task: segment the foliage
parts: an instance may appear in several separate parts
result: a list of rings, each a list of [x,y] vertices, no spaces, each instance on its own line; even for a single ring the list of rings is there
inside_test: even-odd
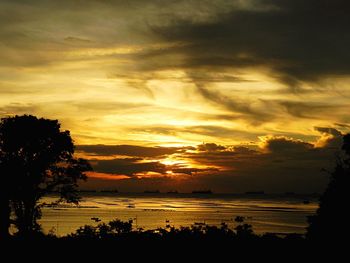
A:
[[[61,131],[59,122],[56,120],[51,120],[28,115],[9,117],[1,119],[0,126],[0,171],[4,185],[6,189],[6,194],[1,195],[3,205],[0,209],[5,209],[5,204],[10,205],[16,217],[14,222],[20,235],[27,235],[40,229],[37,221],[41,216],[41,208],[38,202],[44,195],[54,192],[60,196],[57,202],[65,201],[76,203],[80,200],[77,194],[78,180],[86,180],[85,171],[91,170],[89,163],[82,159],[78,159],[74,158],[74,146],[69,131]]]
[[[80,228],[74,233],[65,238],[67,239],[74,240],[96,240],[109,241],[113,240],[115,241],[129,239],[151,240],[184,241],[214,241],[252,240],[258,237],[254,233],[251,225],[245,224],[237,226],[235,231],[229,229],[228,225],[224,223],[219,227],[207,225],[193,225],[189,227],[183,227],[177,228],[173,227],[167,228],[160,228],[152,230],[144,230],[140,229],[136,230],[132,230],[132,221],[124,222],[117,219],[106,223],[101,223],[96,226],[84,225],[86,226]]]
[[[344,141],[342,149],[344,150],[345,156],[338,156],[337,163],[335,168],[331,175],[330,181],[325,191],[320,198],[319,203],[319,207],[317,210],[315,215],[308,218],[309,225],[307,229],[307,237],[312,240],[316,241],[329,240],[338,240],[341,236],[346,237],[350,234],[349,223],[349,216],[347,211],[350,185],[350,134],[344,136]]]

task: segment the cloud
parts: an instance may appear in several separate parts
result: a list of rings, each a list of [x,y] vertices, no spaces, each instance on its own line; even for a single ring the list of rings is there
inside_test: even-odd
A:
[[[260,122],[267,119],[271,119],[273,117],[269,114],[261,111],[257,111],[253,109],[251,103],[247,101],[242,101],[238,98],[235,99],[221,94],[217,91],[211,91],[203,87],[197,87],[199,94],[209,101],[216,104],[218,106],[233,112],[244,115],[245,118],[252,118],[255,122]]]
[[[226,147],[219,145],[218,145],[214,143],[204,143],[197,146],[197,148],[198,151],[206,151],[204,152],[218,151],[225,150],[226,148]]]
[[[200,175],[200,180],[202,184],[209,186],[213,189],[219,189],[226,192],[238,192],[263,189],[268,192],[294,191],[295,192],[315,192],[322,191],[327,183],[327,175],[321,169],[332,169],[334,162],[336,153],[340,151],[340,146],[337,148],[325,146],[321,148],[316,145],[299,140],[288,138],[281,136],[265,136],[261,146],[255,150],[248,147],[226,147],[217,151],[202,151],[195,153],[188,153],[187,157],[196,162],[205,165],[217,167],[217,171]]]
[[[334,125],[336,125],[338,127],[348,129],[350,128],[350,125],[343,123],[334,123]]]
[[[107,101],[106,99],[102,101],[100,101],[96,99],[97,100],[91,101],[66,101],[65,103],[70,105],[74,107],[79,111],[88,111],[88,112],[96,114],[97,112],[101,112],[105,114],[107,112],[113,113],[116,112],[120,112],[124,110],[137,109],[150,107],[150,105],[145,103],[122,102],[112,101]]]
[[[12,103],[2,106],[0,106],[0,117],[3,117],[11,115],[16,115],[31,114],[35,114],[39,111],[40,107],[36,105],[34,105],[30,103]]]
[[[261,146],[263,150],[272,153],[281,153],[300,152],[309,150],[313,148],[313,145],[309,143],[301,141],[302,140],[296,140],[282,136],[268,136],[264,138],[262,138],[262,142]]]
[[[282,192],[286,191],[303,192],[317,192],[323,190],[328,180],[322,169],[332,169],[335,159],[335,155],[340,152],[342,137],[341,133],[334,128],[316,127],[315,129],[322,134],[317,142],[312,143],[283,136],[266,136],[260,137],[261,142],[258,147],[249,145],[233,146],[214,143],[206,143],[200,144],[195,147],[144,147],[140,148],[126,145],[118,146],[108,146],[102,145],[88,146],[84,151],[91,153],[90,157],[95,172],[103,174],[93,178],[109,179],[105,174],[116,175],[116,179],[114,184],[127,185],[132,189],[141,189],[137,184],[142,184],[144,188],[151,187],[159,189],[171,189],[171,182],[180,191],[191,191],[197,188],[209,188],[217,192],[241,192],[262,189],[268,192]],[[114,158],[113,155],[128,155],[128,158]],[[105,159],[99,157],[111,155],[113,158]],[[126,176],[121,179],[117,176]]]
[[[92,162],[93,169],[98,172],[105,173],[133,176],[138,173],[154,172],[156,173],[165,174],[167,170],[167,166],[159,162],[139,162],[143,160],[140,158],[118,158],[120,159],[104,160],[97,160]]]
[[[334,128],[326,127],[314,127],[315,130],[321,133],[322,136],[318,139],[315,145],[318,147],[324,147],[322,148],[328,147],[338,149],[342,146],[343,140],[343,135],[341,132]]]
[[[319,132],[323,134],[327,134],[331,135],[335,137],[341,137],[342,135],[342,133],[336,129],[335,128],[325,127],[315,127],[314,129]]]
[[[233,7],[209,20],[199,22],[191,19],[174,17],[170,24],[154,26],[153,30],[160,36],[169,41],[182,41],[189,44],[176,52],[181,52],[186,58],[187,68],[205,67],[218,71],[229,68],[235,69],[251,67],[265,67],[272,70],[271,75],[292,87],[296,87],[300,81],[314,82],[326,77],[336,75],[349,75],[350,54],[347,47],[350,43],[350,36],[348,28],[350,20],[347,14],[350,9],[349,1],[343,0],[328,1],[324,0],[312,0],[308,1],[296,0],[279,1],[275,0],[251,0],[252,5],[267,7],[263,9],[242,9]]]
[[[242,98],[241,94],[236,95],[232,94],[227,95],[221,92],[217,89],[207,88],[202,85],[197,85],[196,87],[199,95],[210,103],[218,108],[231,113],[231,115],[227,114],[232,119],[236,119],[243,120],[248,123],[254,126],[260,125],[265,123],[272,122],[278,118],[279,118],[280,114],[276,109],[277,108],[273,100],[266,100],[254,98]],[[312,107],[310,105],[310,110]],[[286,104],[289,102],[285,102]]]
[[[266,73],[291,86],[298,86],[299,81],[314,82],[328,76],[341,75],[349,75],[349,54],[348,49],[350,38],[348,29],[349,19],[347,14],[350,9],[349,1],[343,0],[328,1],[324,0],[288,0],[284,1],[272,0],[232,1],[176,1],[168,0],[162,9],[158,9],[159,1],[155,0],[145,2],[133,0],[126,4],[119,1],[89,1],[83,6],[71,1],[35,1],[29,6],[20,1],[2,1],[1,23],[5,25],[0,31],[0,36],[5,45],[1,46],[3,58],[5,65],[29,66],[50,64],[64,59],[63,52],[91,44],[95,48],[106,48],[139,45],[145,46],[157,44],[159,48],[143,49],[126,57],[135,63],[130,69],[140,72],[179,68],[185,70],[196,84],[222,81],[235,82],[247,81],[238,74],[232,74],[232,70],[237,72],[241,69],[254,67],[267,69]]]
[[[328,76],[341,75],[349,75],[349,54],[348,49],[350,38],[348,27],[350,4],[345,0],[311,0],[307,1],[297,0],[280,1],[276,0],[226,1],[221,0],[207,1],[179,1],[167,0],[165,6],[163,1],[155,0],[145,2],[137,0],[130,1],[126,4],[120,1],[87,1],[83,6],[73,1],[34,1],[30,6],[20,1],[7,1],[1,3],[1,24],[5,25],[0,31],[0,37],[3,43],[0,47],[4,65],[25,66],[46,65],[66,60],[65,51],[76,51],[76,47],[83,47],[90,44],[97,49],[139,46],[138,51],[122,57],[131,63],[124,63],[124,67],[129,69],[131,74],[176,68],[185,70],[190,78],[197,84],[215,82],[239,82],[249,80],[231,72],[239,73],[241,69],[254,67],[260,69],[265,68],[266,73],[291,86],[298,86],[299,82],[315,82]],[[163,9],[157,8],[163,2]],[[150,49],[142,48],[148,46],[154,46]],[[86,55],[92,50],[86,50]]]
[[[64,41],[68,42],[72,44],[89,44],[93,41],[86,39],[77,37],[69,36],[67,37],[66,38],[65,36]]]
[[[342,109],[342,105],[337,105],[331,104],[327,102],[306,102],[294,101],[290,101],[284,100],[286,101],[276,101],[277,103],[285,109],[287,113],[294,117],[298,118],[315,119],[321,119],[330,112],[334,112],[341,111]],[[271,105],[273,101],[266,102]]]
[[[92,156],[101,156],[122,155],[127,156],[148,157],[159,157],[176,153],[180,152],[186,149],[182,147],[151,147],[132,145],[77,145],[76,150]]]
[[[261,133],[256,133],[248,131],[235,129],[227,127],[216,125],[199,125],[191,126],[193,125],[188,125],[184,127],[180,127],[172,125],[166,126],[157,126],[147,126],[140,128],[139,127],[133,128],[134,131],[141,132],[146,132],[150,134],[154,134],[176,136],[180,136],[183,134],[189,134],[198,135],[213,139],[213,138],[217,139],[219,138],[226,139],[235,139],[239,140],[241,139],[245,140],[250,139],[255,139]],[[234,117],[230,117],[230,115],[218,116],[218,118],[209,115],[199,116],[200,117],[209,119],[211,117],[216,120],[220,119],[220,118],[224,119],[228,118],[230,120],[234,119]]]
[[[95,178],[103,176],[106,180],[108,174],[111,176],[116,176],[116,179],[125,179],[134,177],[138,178],[149,177],[173,177],[180,178],[184,176],[190,176],[195,174],[200,173],[211,171],[216,171],[217,169],[209,167],[207,168],[186,167],[183,163],[165,164],[158,161],[150,161],[146,159],[138,158],[119,158],[115,159],[103,160],[94,159],[90,160],[95,173],[91,176]]]
[[[197,146],[197,152],[187,152],[183,154],[183,158],[190,160],[195,163],[203,166],[212,167],[216,168],[216,171],[212,171],[212,174],[214,177],[222,173],[227,173],[228,177],[234,176],[235,172],[239,168],[236,164],[250,160],[252,162],[256,161],[256,157],[261,154],[260,152],[243,146],[223,146],[215,144],[202,144]]]

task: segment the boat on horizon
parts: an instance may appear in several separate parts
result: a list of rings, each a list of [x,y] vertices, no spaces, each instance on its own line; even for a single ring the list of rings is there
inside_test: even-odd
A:
[[[104,193],[118,193],[120,192],[116,189],[112,190],[102,190],[99,192]]]
[[[196,190],[192,191],[192,194],[212,194],[212,191],[210,190]]]
[[[249,191],[244,193],[247,195],[263,195],[266,193],[263,191]]]
[[[158,194],[161,192],[158,190],[145,190],[144,193],[147,194]]]
[[[172,191],[168,191],[167,194],[176,194],[180,193],[176,190]]]

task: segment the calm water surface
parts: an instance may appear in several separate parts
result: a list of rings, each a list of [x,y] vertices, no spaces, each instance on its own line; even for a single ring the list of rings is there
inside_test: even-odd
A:
[[[91,218],[96,217],[107,223],[109,221],[117,218],[125,221],[132,219],[134,228],[155,229],[159,227],[164,227],[168,224],[176,227],[192,225],[196,222],[219,226],[223,221],[233,228],[237,225],[234,221],[235,216],[244,216],[247,223],[252,224],[256,233],[272,232],[277,233],[305,233],[306,217],[313,214],[318,207],[317,198],[295,195],[291,196],[271,195],[258,195],[254,196],[244,195],[220,195],[214,194],[210,195],[178,194],[131,194],[109,193],[85,193],[79,206],[63,204],[57,207],[43,207],[43,216],[40,222],[45,232],[52,231],[61,236],[74,232],[78,228],[86,224],[91,225],[98,225]],[[54,200],[54,197],[47,197],[42,201],[48,203]]]

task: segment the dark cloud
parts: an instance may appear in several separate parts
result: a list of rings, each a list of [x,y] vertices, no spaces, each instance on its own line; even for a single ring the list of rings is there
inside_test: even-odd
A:
[[[98,172],[116,174],[120,174],[125,175],[132,176],[138,173],[153,172],[164,174],[167,170],[167,166],[158,162],[146,162],[142,163],[142,158],[121,158],[119,159],[105,160],[101,160],[93,161],[93,165],[94,171]]]
[[[229,146],[224,146],[208,143],[210,144],[202,144],[197,146],[197,152],[187,152],[183,154],[184,157],[199,164],[208,166],[209,167],[215,167],[219,170],[215,174],[220,173],[224,171],[232,171],[237,169],[236,164],[241,162],[245,162],[246,160],[255,161],[257,155],[262,154],[255,150],[242,146],[235,146],[231,147]]]
[[[321,119],[330,112],[340,111],[343,107],[340,105],[336,105],[325,102],[321,103],[310,102],[290,101],[276,101],[276,103],[283,107],[286,111],[289,114],[294,117],[300,118],[315,119]],[[273,100],[266,103],[272,105],[273,104]]]
[[[191,70],[187,70],[187,75],[190,79],[192,81],[198,84],[200,83],[204,84],[214,82],[214,83],[227,82],[231,82],[229,83],[235,82],[239,83],[244,82],[252,82],[251,80],[245,79],[239,76],[224,72],[215,72],[207,71],[206,69],[202,70],[200,68],[192,71]]]
[[[128,185],[129,189],[139,189],[138,184],[142,184],[142,187],[152,186],[158,189],[168,189],[172,184],[180,191],[190,191],[197,188],[209,188],[217,192],[242,192],[252,190],[264,190],[268,192],[282,192],[286,191],[303,192],[315,192],[322,191],[328,181],[327,176],[322,169],[332,169],[336,154],[340,152],[342,141],[342,134],[334,128],[320,127],[314,128],[322,134],[318,141],[314,144],[303,141],[281,136],[270,136],[262,138],[262,142],[259,148],[247,146],[226,146],[213,143],[203,143],[196,147],[180,148],[152,147],[137,148],[126,146],[110,147],[102,145],[89,146],[83,151],[102,156],[120,154],[135,156],[128,158],[118,158],[107,160],[100,160],[98,156],[92,157],[91,161],[96,172],[130,176],[130,178],[113,183],[121,185]],[[178,163],[168,164],[162,163],[162,159],[174,155],[178,158]],[[187,176],[181,183],[175,178],[179,175]],[[159,161],[150,160],[146,157],[159,158]],[[169,170],[174,177],[169,176]],[[144,175],[150,178],[145,180]]]
[[[283,137],[270,137],[265,140],[261,150],[255,150],[245,147],[227,147],[223,150],[192,153],[188,153],[187,157],[196,162],[207,165],[218,167],[218,170],[210,173],[201,175],[200,180],[202,184],[227,192],[243,192],[252,189],[257,190],[262,189],[266,191],[279,192],[284,191],[307,192],[315,192],[322,191],[327,182],[327,174],[321,171],[324,169],[332,169],[335,159],[335,154],[340,152],[340,144],[337,148],[325,146],[323,147],[316,147],[312,144]],[[335,143],[337,139],[332,140]]]
[[[186,167],[180,163],[169,165],[167,165],[157,161],[148,161],[141,158],[117,158],[119,159],[103,160],[91,160],[94,171],[103,173],[107,173],[121,175],[126,175],[131,177],[138,176],[141,174],[156,173],[162,176],[170,176],[166,173],[170,171],[173,173],[187,175],[192,175],[199,172],[216,171],[216,169],[212,168],[204,168]]]
[[[313,148],[313,145],[299,140],[295,140],[284,137],[273,137],[269,138],[265,141],[263,146],[264,150],[266,150],[273,153],[279,153],[298,152],[304,152],[309,150]]]
[[[334,125],[339,126],[337,127],[349,129],[350,127],[350,125],[349,124],[341,123],[334,123]]]
[[[325,127],[315,127],[315,130],[321,133],[329,134],[334,136],[337,137],[341,137],[342,135],[342,133],[336,129],[335,128]]]
[[[184,151],[187,147],[151,147],[131,145],[77,145],[76,150],[89,155],[96,156],[100,156],[123,155],[128,156],[147,157],[159,157],[172,154],[177,153]]]
[[[183,127],[175,127],[170,125],[168,126],[150,126],[152,127],[147,126],[142,128],[137,127],[133,128],[134,131],[145,132],[152,134],[158,134],[176,136],[185,133],[196,134],[210,137],[219,138],[245,139],[251,139],[251,140],[255,139],[259,135],[263,135],[260,133],[256,133],[247,131],[243,131],[222,126],[208,125],[189,126]],[[214,116],[208,115],[199,116],[208,119],[212,118],[216,120],[220,119],[220,117],[223,119],[233,120],[235,118],[231,115],[221,115],[216,118]]]
[[[322,134],[322,137],[319,139],[318,144],[322,147],[327,147],[331,148],[338,149],[342,146],[343,142],[343,134],[338,130],[334,128],[328,127],[315,127],[314,129]]]
[[[257,124],[264,122],[273,120],[275,116],[269,112],[261,109],[256,109],[253,107],[251,102],[242,100],[238,98],[234,98],[231,96],[227,96],[216,91],[210,90],[201,86],[197,86],[199,94],[210,102],[213,103],[219,107],[238,114],[237,118],[244,118],[245,120],[249,120],[254,123]]]
[[[68,42],[72,44],[90,44],[92,41],[88,39],[81,38],[77,37],[69,36],[65,38],[64,37],[64,41]]]
[[[146,1],[135,0],[126,2],[120,1],[84,1],[84,6],[78,1],[45,1],[35,0],[29,5],[24,1],[17,0],[11,1],[5,0],[1,2],[0,21],[3,26],[0,30],[2,61],[4,65],[34,66],[63,60],[61,50],[72,50],[70,45],[83,47],[92,43],[95,48],[124,46],[128,44],[145,45],[158,43],[158,47],[146,48],[126,57],[135,63],[124,63],[124,67],[129,67],[134,73],[164,69],[180,68],[186,70],[190,78],[198,84],[227,81],[232,82],[247,81],[232,73],[242,68],[253,67],[269,69],[271,75],[295,88],[301,82],[315,82],[327,76],[342,75],[349,75],[350,54],[348,47],[350,43],[349,19],[350,3],[346,0],[286,0],[282,1],[274,0],[230,1],[218,0],[208,1],[198,0],[190,1],[158,0]]]
[[[178,165],[174,165],[169,167],[172,172],[180,174],[194,175],[194,174],[206,172],[206,173],[211,172],[215,172],[219,170],[217,168],[213,168],[207,167],[209,168],[196,168],[180,167],[182,166],[178,167],[176,166]]]
[[[198,151],[210,151],[208,152],[214,151],[218,151],[227,149],[226,148],[226,147],[219,145],[218,145],[214,143],[204,143],[197,146],[197,148]]]
[[[191,44],[183,47],[181,51],[186,57],[187,67],[206,67],[218,71],[224,68],[230,68],[235,69],[245,67],[263,66],[273,70],[272,75],[291,86],[296,87],[300,81],[312,82],[317,81],[327,76],[340,75],[350,75],[350,53],[348,49],[350,42],[350,18],[348,14],[350,10],[350,3],[345,0],[311,0],[307,1],[301,0],[288,0],[284,1],[270,0],[256,0],[252,3],[268,8],[262,9],[232,9],[217,16],[211,20],[198,22],[188,19],[174,18],[173,23],[163,26],[154,26],[153,30],[158,34],[169,41],[181,41]]]

